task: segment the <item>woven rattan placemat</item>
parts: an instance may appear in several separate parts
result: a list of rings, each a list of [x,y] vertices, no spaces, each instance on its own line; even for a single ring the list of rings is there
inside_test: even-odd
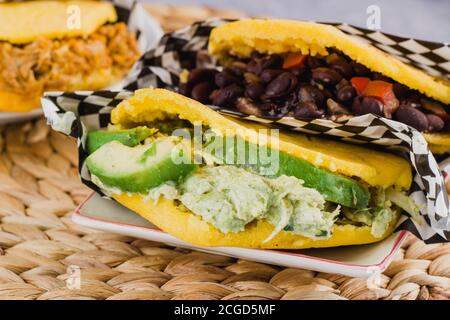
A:
[[[0,299],[286,299],[450,299],[450,244],[426,245],[412,236],[406,241],[393,262],[378,282],[304,270],[279,267],[165,246],[161,244],[120,235],[97,231],[74,224],[70,218],[71,211],[91,192],[79,182],[77,170],[77,155],[75,141],[51,131],[46,125],[43,118],[33,122],[0,127]],[[150,10],[162,23],[166,30],[172,30],[190,23],[194,20],[200,20],[216,15],[230,17],[243,15],[230,11],[220,12],[205,8],[158,6],[151,6]],[[66,281],[73,276],[71,265],[78,265],[80,283]]]

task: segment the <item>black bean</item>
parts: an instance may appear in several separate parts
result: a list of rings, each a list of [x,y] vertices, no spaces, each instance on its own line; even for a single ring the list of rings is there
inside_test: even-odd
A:
[[[304,77],[306,75],[306,71],[304,67],[298,67],[294,68],[290,68],[289,71],[297,77]]]
[[[343,106],[339,103],[335,101],[332,99],[327,99],[326,103],[328,108],[328,112],[333,115],[344,114],[349,114],[349,111]]]
[[[448,115],[442,104],[434,100],[423,98],[421,98],[420,101],[423,108],[432,113],[444,119],[448,118]]]
[[[319,58],[312,56],[308,56],[306,62],[307,66],[311,69],[314,69],[323,66],[324,64]]]
[[[260,79],[256,74],[248,72],[246,72],[245,71],[244,76],[245,83],[250,84],[248,83],[260,82]]]
[[[209,97],[213,89],[212,84],[209,82],[201,82],[194,86],[191,93],[191,97],[196,100],[203,103],[208,103],[209,101]]]
[[[324,104],[325,100],[325,97],[322,91],[318,88],[314,86],[310,85],[305,85],[307,86],[301,86],[301,87],[298,93],[298,98],[300,102],[303,102],[312,101],[316,104],[320,106]]]
[[[232,63],[230,67],[230,70],[232,70],[234,74],[238,76],[242,76],[245,71],[246,67],[246,64],[240,61],[236,61]]]
[[[294,91],[287,97],[283,97],[283,104],[286,111],[290,111],[295,109],[299,104],[298,95],[298,93]]]
[[[338,98],[336,99],[342,102],[348,101],[356,96],[356,92],[354,88],[350,85],[346,85],[338,89],[336,96]]]
[[[323,116],[324,114],[324,110],[319,109],[315,103],[311,101],[306,101],[308,102],[303,102],[299,104],[299,105],[294,111],[294,116],[295,118],[304,119],[310,119],[319,118]]]
[[[343,78],[336,86],[337,91],[338,90],[343,87],[349,85],[351,86],[351,84],[347,79]]]
[[[206,81],[209,82],[213,82],[214,80],[215,75],[218,71],[214,69],[201,68],[197,68],[190,71],[188,77],[188,83],[192,85],[194,85],[198,83]]]
[[[376,115],[383,116],[383,110],[384,106],[382,102],[379,100],[375,98],[371,97],[356,97],[353,102],[352,107],[352,109],[355,114],[362,115],[371,113]]]
[[[401,99],[407,97],[408,93],[409,95],[410,90],[408,87],[402,84],[398,83],[394,83],[393,86],[393,90],[396,97],[396,98]]]
[[[246,71],[254,74],[259,75],[263,69],[262,70],[262,65],[260,60],[252,60],[247,64],[246,69]]]
[[[331,68],[336,71],[340,73],[343,77],[348,78],[349,78],[352,76],[353,70],[350,64],[344,61],[338,61],[332,64],[331,63]]]
[[[400,100],[400,104],[401,106],[405,106],[409,107],[418,108],[422,107],[422,106],[419,100],[415,98],[411,97],[409,98],[405,98],[407,99]]]
[[[247,84],[246,88],[245,89],[245,95],[249,98],[255,101],[259,100],[259,99],[264,92],[264,87],[261,83],[257,82],[255,82],[253,83]]]
[[[352,67],[354,72],[357,76],[369,76],[371,72],[370,71],[368,68],[363,65],[358,63],[354,61],[353,61],[349,63]]]
[[[277,107],[276,103],[268,101],[260,104],[259,107],[262,111],[268,111],[277,109]]]
[[[214,90],[211,95],[210,98],[211,99],[213,104],[219,106],[223,106],[226,104],[233,104],[236,100],[239,97],[243,95],[243,88],[236,84],[232,84],[220,89]]]
[[[263,70],[268,69],[272,69],[281,68],[281,67],[283,60],[281,56],[277,55],[272,55],[270,56],[265,56],[261,58],[252,59],[247,65],[246,67],[246,71],[249,72],[259,75]]]
[[[180,94],[185,96],[190,97],[191,93],[192,86],[187,83],[180,83],[178,91]]]
[[[262,82],[268,83],[285,71],[278,69],[266,69],[262,71],[260,75],[260,78]]]
[[[428,131],[430,132],[434,132],[439,131],[443,129],[445,124],[443,120],[438,116],[433,114],[428,114],[426,115],[428,122]]]
[[[413,127],[420,131],[424,131],[428,129],[428,119],[426,115],[418,109],[416,108],[405,106],[400,106],[397,110],[394,115],[394,119],[400,122],[404,123]]]
[[[260,116],[262,113],[258,106],[249,100],[249,99],[241,97],[242,98],[238,98],[235,105],[236,109],[246,114]]]
[[[297,85],[298,81],[294,75],[289,72],[284,72],[271,81],[267,86],[265,92],[265,98],[274,98],[283,96],[289,94],[293,90],[294,90]]]
[[[336,85],[342,78],[342,76],[336,71],[330,68],[321,67],[312,70],[312,76],[313,80],[324,85]]]
[[[267,56],[262,59],[262,68],[263,70],[268,69],[274,69],[281,68],[283,62],[283,58],[279,55],[269,55],[271,56]]]
[[[227,68],[226,68],[221,72],[216,74],[215,77],[215,83],[218,87],[222,88],[230,84],[235,83],[239,83],[240,79],[234,74],[234,72]]]

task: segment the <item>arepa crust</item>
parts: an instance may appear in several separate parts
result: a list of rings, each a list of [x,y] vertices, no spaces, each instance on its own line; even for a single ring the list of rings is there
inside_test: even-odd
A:
[[[78,36],[88,36],[105,23],[117,21],[117,14],[112,4],[105,1],[27,1],[23,2],[4,3],[0,4],[0,41],[7,41],[13,44],[22,44],[31,42],[40,37],[51,39]]]
[[[265,241],[274,229],[273,225],[261,220],[250,223],[242,232],[225,234],[181,205],[177,205],[175,201],[162,197],[156,202],[146,199],[142,195],[124,193],[112,195],[116,201],[137,213],[164,231],[180,239],[197,245],[208,246],[235,246],[252,248],[293,249],[314,248],[364,244],[380,241],[392,233],[401,213],[396,211],[397,217],[393,220],[383,236],[376,239],[371,233],[371,228],[367,226],[341,225],[334,224],[332,237],[328,239],[316,240],[308,238],[286,231],[281,231],[269,241]],[[313,138],[308,139],[301,135],[287,134],[280,134],[279,149],[314,163],[323,168],[330,169],[349,176],[357,177],[374,186],[388,187],[394,185],[407,190],[411,183],[411,168],[405,160],[393,155],[366,149],[353,145]],[[149,89],[137,90],[132,97],[119,104],[112,112],[112,123],[131,128],[135,126],[176,116],[194,123],[200,121],[203,125],[208,125],[218,133],[229,128],[239,135],[246,130],[252,132],[259,126],[225,117],[196,101],[164,89]]]

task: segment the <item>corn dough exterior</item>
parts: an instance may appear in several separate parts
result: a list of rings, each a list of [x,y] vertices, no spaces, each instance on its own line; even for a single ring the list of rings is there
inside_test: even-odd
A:
[[[0,41],[7,41],[13,44],[23,44],[31,42],[41,37],[50,39],[79,36],[88,36],[105,23],[117,21],[117,15],[115,10],[111,3],[100,1],[30,1],[19,3],[17,2],[0,4]],[[77,17],[79,17],[79,27],[76,25],[77,21]]]
[[[216,228],[174,201],[161,197],[157,203],[144,199],[142,195],[122,193],[113,195],[114,199],[126,207],[134,211],[164,231],[180,239],[197,245],[208,246],[234,246],[254,248],[293,249],[328,247],[372,243],[383,239],[392,233],[398,219],[395,219],[381,238],[377,238],[372,235],[370,226],[359,227],[351,225],[334,225],[332,238],[324,240],[315,240],[294,234],[283,230],[268,242],[263,242],[271,233],[274,227],[270,224],[261,220],[250,223],[243,232],[224,234]],[[411,168],[405,160],[393,155],[366,149],[358,146],[315,138],[307,139],[304,135],[280,134],[279,150],[314,163],[322,168],[335,171],[347,176],[357,177],[370,185],[383,187],[396,186],[408,190],[411,183]],[[142,89],[135,92],[134,96],[124,101],[112,111],[112,123],[130,127],[174,116],[193,122],[200,121],[218,132],[227,129],[240,134],[246,131],[253,132],[258,126],[225,117],[196,101],[164,89]]]

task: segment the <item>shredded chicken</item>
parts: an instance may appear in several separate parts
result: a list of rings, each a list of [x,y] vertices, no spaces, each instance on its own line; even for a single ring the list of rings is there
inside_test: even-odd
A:
[[[126,72],[140,56],[135,34],[128,31],[126,25],[122,23],[101,26],[96,32],[85,38],[79,37],[52,40],[43,38],[38,39],[33,42],[23,46],[13,45],[7,42],[0,42],[0,87],[9,90],[25,94],[31,92],[38,92],[56,90],[68,90],[72,83],[80,82],[79,79],[90,74],[94,70],[110,69],[113,65],[116,70]]]

